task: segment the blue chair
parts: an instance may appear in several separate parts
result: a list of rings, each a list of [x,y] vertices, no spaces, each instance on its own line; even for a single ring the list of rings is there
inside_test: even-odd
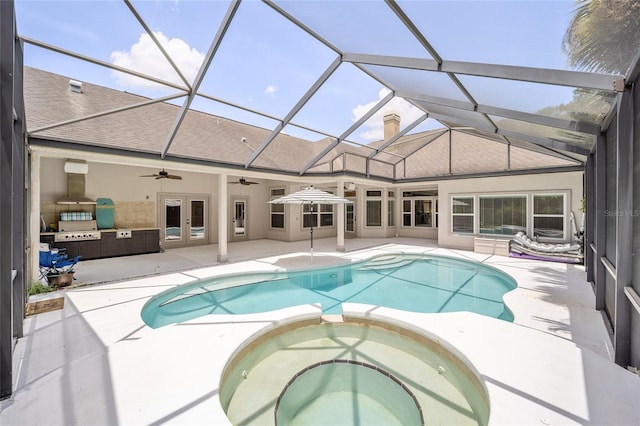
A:
[[[42,250],[45,246],[44,243],[41,247],[39,254],[40,279],[47,277],[49,275],[53,275],[72,272],[74,266],[82,256],[77,256],[71,259],[68,259],[68,255],[64,252],[64,249],[52,249],[47,243],[46,250]]]

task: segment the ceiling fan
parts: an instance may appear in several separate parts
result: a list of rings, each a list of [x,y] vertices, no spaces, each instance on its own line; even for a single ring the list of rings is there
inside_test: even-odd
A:
[[[244,177],[242,177],[236,182],[229,182],[230,184],[234,184],[249,185],[258,184],[258,182],[247,181]]]
[[[170,179],[181,180],[182,178],[181,176],[175,175],[170,174],[163,169],[162,170],[157,173],[159,174],[146,175],[142,175],[139,177],[155,177],[155,179],[161,179],[166,178]]]

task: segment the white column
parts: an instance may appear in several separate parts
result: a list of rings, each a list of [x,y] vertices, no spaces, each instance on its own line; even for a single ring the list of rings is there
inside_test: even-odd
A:
[[[228,260],[227,246],[228,232],[228,193],[227,189],[228,181],[226,173],[221,173],[218,178],[218,253],[217,262],[227,262]]]
[[[345,231],[345,205],[341,204],[336,205],[337,211],[337,246],[336,250],[341,252],[345,251],[345,245],[344,241]],[[344,197],[344,181],[337,181],[337,195],[340,197]]]
[[[30,237],[29,248],[30,257],[29,259],[31,270],[31,276],[33,280],[39,279],[39,249],[40,239],[41,221],[40,216],[41,212],[40,207],[40,154],[34,150],[31,154],[31,169],[29,185],[31,189],[31,209],[29,221]]]

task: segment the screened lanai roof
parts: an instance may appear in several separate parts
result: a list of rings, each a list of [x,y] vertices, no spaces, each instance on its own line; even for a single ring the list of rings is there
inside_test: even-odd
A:
[[[17,31],[24,43],[26,117],[29,134],[34,138],[128,149],[165,158],[194,158],[256,170],[283,170],[300,175],[352,172],[398,180],[507,170],[574,167],[581,165],[610,116],[628,68],[639,47],[638,41],[620,40],[619,72],[611,74],[578,71],[570,68],[562,44],[576,7],[572,1],[519,2],[429,1],[167,1],[41,2],[16,0]],[[382,116],[392,111],[401,117],[400,134],[384,139]],[[82,84],[82,94],[69,90],[69,80]]]

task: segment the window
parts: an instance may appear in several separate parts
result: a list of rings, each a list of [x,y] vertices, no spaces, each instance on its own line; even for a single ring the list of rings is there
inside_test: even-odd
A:
[[[526,232],[526,202],[527,198],[524,194],[514,196],[479,196],[480,212],[480,234],[515,235],[518,231]]]
[[[329,226],[327,227],[333,226],[333,205],[324,204],[320,204],[320,226],[322,227]]]
[[[303,227],[305,228],[314,227],[318,226],[316,206],[308,204],[303,204]]]
[[[453,197],[451,209],[452,213],[452,232],[457,233],[474,233],[474,197]]]
[[[324,204],[316,205],[305,204],[302,206],[303,210],[303,228],[318,227],[329,227],[333,226],[333,205]]]
[[[432,227],[433,223],[432,200],[414,200],[414,226],[419,227]]]
[[[271,228],[284,229],[284,204],[271,204]]]
[[[564,194],[533,194],[533,235],[537,237],[563,239],[565,232],[565,199]]]
[[[403,219],[403,226],[408,227],[410,227],[412,223],[411,218],[412,210],[411,208],[412,204],[411,200],[403,200],[402,204],[403,208],[403,213],[402,211]]]
[[[438,211],[437,196],[431,196],[425,197],[424,193],[431,193],[434,191],[403,191],[402,210],[402,226],[407,227],[425,227],[434,228],[438,226]],[[408,199],[405,197],[417,197],[414,199]]]
[[[366,193],[367,198],[365,204],[365,210],[366,214],[365,221],[366,226],[375,227],[382,227],[382,191],[376,190],[367,190]]]
[[[270,224],[271,228],[280,229],[284,229],[285,225],[285,206],[282,204],[270,204]],[[278,188],[276,189],[270,189],[270,199],[272,200],[281,196],[285,195],[285,188]]]
[[[382,226],[381,219],[382,215],[381,208],[382,204],[381,200],[366,200],[366,226],[377,227]]]
[[[451,196],[451,232],[456,233],[474,233],[510,236],[522,231],[535,237],[554,239],[566,239],[567,209],[567,191],[558,193],[530,193],[514,195],[500,195],[496,194],[475,196],[470,194]],[[479,232],[476,227],[476,218],[479,218]]]
[[[390,227],[394,227],[395,225],[395,192],[389,190],[388,195],[388,200],[387,204],[388,210],[387,215],[388,221],[387,225]]]

